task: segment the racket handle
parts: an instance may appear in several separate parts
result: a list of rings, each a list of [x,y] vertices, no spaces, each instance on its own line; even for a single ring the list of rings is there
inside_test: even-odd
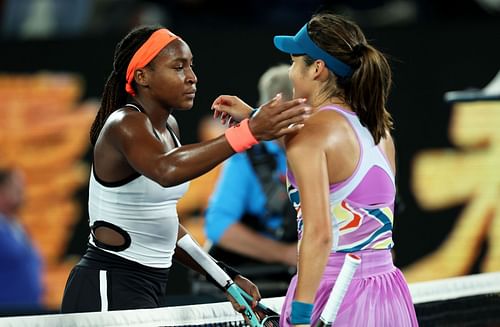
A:
[[[352,254],[345,255],[344,263],[333,287],[327,302],[315,327],[331,326],[335,320],[339,309],[345,295],[355,272],[361,261],[360,257]]]
[[[245,309],[243,313],[248,319],[249,323],[251,327],[261,327],[260,322],[240,291],[240,289],[235,283],[231,283],[227,288],[226,291],[236,300],[239,305],[244,306],[245,306]]]

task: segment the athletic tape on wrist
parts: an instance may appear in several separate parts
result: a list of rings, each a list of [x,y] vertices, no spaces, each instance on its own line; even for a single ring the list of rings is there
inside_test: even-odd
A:
[[[252,133],[249,127],[249,119],[245,119],[236,125],[227,129],[225,132],[225,136],[228,142],[235,152],[242,152],[248,149],[254,145],[259,143]]]
[[[224,288],[233,281],[230,276],[218,266],[216,262],[204,251],[196,244],[189,234],[187,234],[177,241],[177,245],[185,251],[191,256],[193,260],[197,262],[207,273],[220,287]]]
[[[293,300],[295,301],[292,301],[290,319],[290,323],[294,325],[305,324],[310,324],[310,321],[313,308],[313,304],[297,301]]]

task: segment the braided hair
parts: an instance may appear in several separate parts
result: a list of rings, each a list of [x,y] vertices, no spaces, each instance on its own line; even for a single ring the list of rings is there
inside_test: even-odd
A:
[[[126,76],[126,71],[133,56],[136,52],[148,39],[156,30],[163,28],[162,26],[143,26],[134,29],[117,44],[114,55],[113,66],[113,70],[108,77],[104,89],[99,110],[91,127],[90,134],[91,145],[95,145],[101,131],[107,118],[115,111],[125,105],[128,95],[125,90]]]

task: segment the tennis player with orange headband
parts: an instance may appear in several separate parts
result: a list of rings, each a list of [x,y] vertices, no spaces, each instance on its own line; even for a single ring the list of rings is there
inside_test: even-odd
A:
[[[87,251],[72,271],[68,279],[61,308],[62,312],[100,311],[159,307],[165,294],[168,274],[174,257],[195,270],[204,273],[193,254],[176,243],[183,237],[182,245],[193,241],[178,221],[176,203],[188,188],[188,181],[208,171],[233,154],[243,151],[262,140],[269,140],[297,131],[308,114],[309,108],[302,99],[283,102],[279,96],[261,107],[259,114],[227,129],[225,135],[203,143],[180,146],[178,125],[171,114],[174,109],[187,110],[192,108],[196,90],[197,79],[192,68],[192,54],[186,42],[165,28],[148,26],[134,29],[116,47],[112,71],[105,86],[100,108],[90,131],[90,137],[93,147],[93,160],[89,185],[89,221],[91,233]],[[229,275],[257,301],[261,297],[255,285],[237,273],[225,267]],[[241,307],[234,303],[235,310],[241,311]]]

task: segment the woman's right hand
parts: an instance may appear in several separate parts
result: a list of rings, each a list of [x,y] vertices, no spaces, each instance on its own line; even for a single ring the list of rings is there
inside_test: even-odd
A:
[[[297,132],[301,128],[303,127],[303,123],[309,116],[311,112],[311,108],[306,102],[306,98],[301,98],[283,102],[280,93],[277,96],[265,104],[261,106],[257,113],[253,115],[249,122],[249,126],[252,133],[257,140],[270,140],[278,138],[284,135]]]

